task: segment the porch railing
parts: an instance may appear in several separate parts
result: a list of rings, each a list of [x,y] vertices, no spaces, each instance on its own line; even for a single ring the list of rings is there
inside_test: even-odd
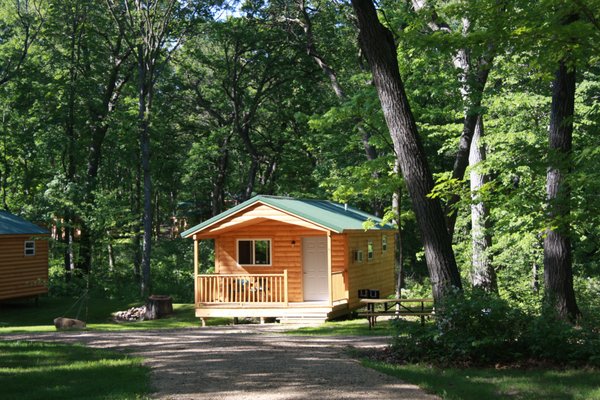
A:
[[[197,303],[211,303],[215,304],[222,303],[278,303],[288,305],[288,287],[287,270],[280,274],[235,274],[201,275],[197,275]]]
[[[346,285],[344,281],[344,272],[332,272],[332,301],[335,301],[347,299]]]

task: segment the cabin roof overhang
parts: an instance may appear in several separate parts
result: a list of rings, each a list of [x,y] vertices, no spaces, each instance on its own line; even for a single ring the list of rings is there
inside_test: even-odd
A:
[[[23,235],[32,235],[36,236],[49,235],[49,232],[45,229],[38,226],[20,217],[5,211],[0,210],[0,237]]]
[[[246,219],[241,218],[245,213],[249,213],[256,206],[263,205],[292,218],[286,223],[299,224],[317,230],[336,233],[364,230],[363,224],[368,221],[374,222],[369,230],[390,230],[394,229],[391,225],[385,224],[377,217],[345,205],[323,200],[297,199],[271,196],[257,196],[193,227],[183,232],[181,236],[185,238],[201,236],[205,238],[216,236],[226,230],[230,231],[236,228],[251,225],[269,219],[250,216]]]

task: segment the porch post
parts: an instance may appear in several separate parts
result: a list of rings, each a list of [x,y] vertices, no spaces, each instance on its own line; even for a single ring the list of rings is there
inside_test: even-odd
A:
[[[283,272],[284,286],[284,301],[286,308],[288,305],[288,300],[289,302],[288,295],[288,271],[286,268]]]
[[[199,259],[199,245],[197,237],[194,234],[194,300],[195,304],[197,304],[199,299],[198,298],[198,281]]]
[[[328,279],[329,301],[329,306],[333,306],[333,302],[332,269],[332,242],[331,233],[330,230],[327,234],[327,263]]]

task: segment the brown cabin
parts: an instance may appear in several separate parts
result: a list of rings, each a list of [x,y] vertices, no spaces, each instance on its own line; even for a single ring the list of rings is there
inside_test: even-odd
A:
[[[299,199],[270,196],[257,196],[182,233],[183,237],[194,239],[194,263],[196,316],[203,320],[209,317],[273,317],[285,322],[301,319],[322,321],[347,313],[360,306],[358,291],[362,289],[378,290],[380,297],[387,297],[394,292],[395,238],[393,227],[382,223],[379,218],[347,206],[328,201]],[[214,239],[215,259],[214,274],[199,274],[199,240]]]
[[[0,300],[31,297],[47,293],[48,269],[48,242],[49,232],[40,227],[6,211],[0,211]]]

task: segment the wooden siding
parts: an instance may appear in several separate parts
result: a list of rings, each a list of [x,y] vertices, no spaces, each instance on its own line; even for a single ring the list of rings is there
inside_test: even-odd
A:
[[[264,204],[256,204],[248,208],[232,215],[213,225],[202,231],[202,233],[194,236],[199,238],[212,237],[232,231],[237,231],[245,227],[253,226],[258,223],[266,221],[276,221],[281,223],[293,225],[308,229],[326,232],[327,230],[309,221],[307,221],[291,214],[286,213]]]
[[[349,304],[350,309],[359,307],[358,289],[373,289],[380,290],[381,297],[384,298],[394,293],[395,283],[395,261],[394,259],[395,239],[393,231],[383,232],[380,231],[376,232],[353,232],[347,234],[348,240],[348,258]],[[373,251],[374,256],[372,260],[368,260],[367,244],[369,240],[373,240]],[[353,252],[356,250],[362,250],[363,254],[363,262],[354,262]],[[382,236],[387,235],[387,249],[384,253],[382,250]]]
[[[244,226],[231,232],[227,232],[215,237],[215,272],[221,274],[238,274],[242,273],[257,274],[283,273],[284,269],[288,271],[288,301],[293,302],[303,302],[302,281],[303,277],[302,270],[302,237],[311,236],[323,236],[324,232],[274,220],[267,220],[250,226]],[[238,266],[236,258],[236,239],[271,239],[272,253],[271,266]]]
[[[0,300],[5,299],[24,297],[37,295],[47,293],[48,267],[48,241],[42,237],[33,238],[28,235],[0,235]],[[24,241],[35,240],[35,256],[24,256]]]

